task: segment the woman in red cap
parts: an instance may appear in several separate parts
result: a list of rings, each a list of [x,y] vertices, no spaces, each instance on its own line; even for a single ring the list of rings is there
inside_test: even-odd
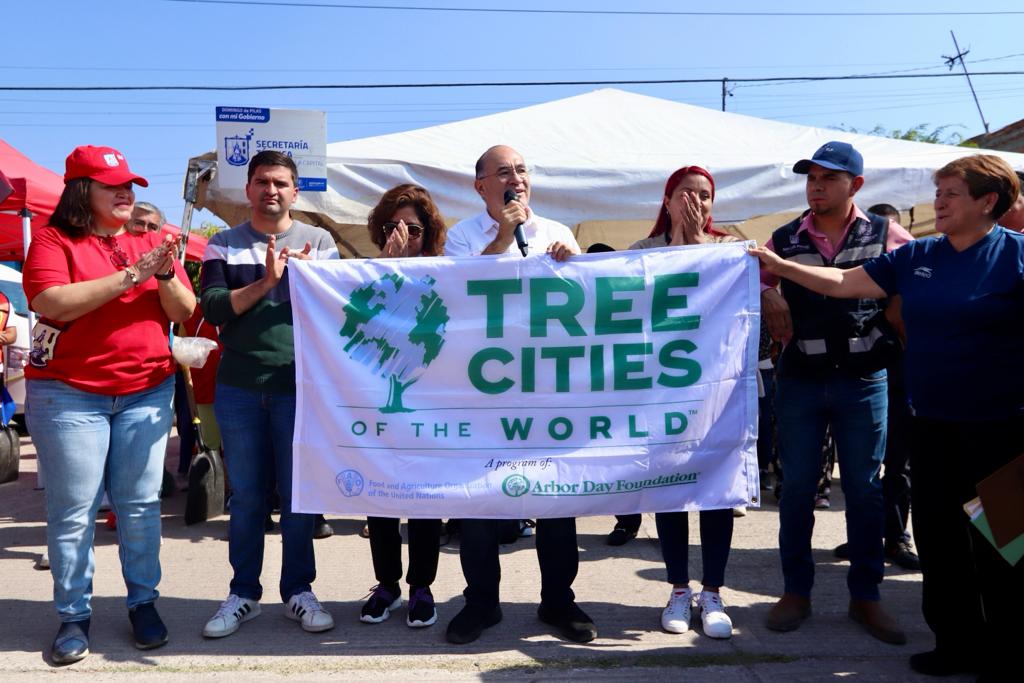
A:
[[[719,590],[722,586],[733,533],[733,509],[700,511],[700,529],[703,566],[703,590],[695,598],[689,586],[688,557],[688,514],[682,511],[656,513],[655,519],[668,579],[673,585],[667,605],[662,614],[661,623],[664,630],[671,633],[683,633],[689,629],[692,607],[695,603],[700,615],[705,635],[718,639],[731,638],[733,624],[724,609]],[[630,250],[715,242],[739,241],[735,237],[714,228],[711,212],[715,194],[714,179],[708,171],[698,166],[686,166],[675,171],[666,182],[662,204],[655,224],[648,238],[631,245]]]
[[[66,160],[65,188],[47,227],[35,233],[24,265],[24,288],[31,307],[41,318],[34,329],[27,378],[27,420],[46,479],[48,550],[54,584],[54,598],[62,624],[50,650],[54,664],[68,664],[87,656],[94,566],[93,545],[96,513],[105,491],[118,518],[119,551],[135,645],[143,650],[167,643],[167,631],[154,606],[160,574],[160,491],[166,441],[171,423],[174,366],[168,343],[169,324],[186,320],[195,308],[195,298],[183,269],[175,260],[177,241],[152,232],[136,235],[125,230],[135,203],[133,183],[148,187],[147,181],[131,171],[122,153],[108,147],[77,147]]]

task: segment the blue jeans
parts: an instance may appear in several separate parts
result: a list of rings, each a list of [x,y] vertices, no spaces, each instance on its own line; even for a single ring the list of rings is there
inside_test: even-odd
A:
[[[850,594],[854,599],[878,600],[883,571],[883,504],[879,473],[886,446],[887,384],[885,370],[860,378],[837,372],[825,372],[816,379],[786,375],[783,369],[776,379],[776,414],[780,460],[785,477],[779,511],[780,521],[779,543],[786,592],[810,597],[814,576],[814,563],[811,551],[811,537],[814,524],[814,500],[821,472],[821,449],[827,424],[831,426],[836,445],[843,491],[846,499],[846,521],[851,563],[847,578]]]
[[[110,396],[85,392],[55,380],[29,380],[27,384],[26,417],[39,458],[46,472],[47,536],[56,607],[62,622],[80,621],[91,617],[92,580],[95,567],[93,548],[96,515],[105,489],[118,519],[117,529],[119,552],[129,608],[156,600],[161,573],[159,557],[161,527],[159,494],[161,486],[166,443],[171,424],[173,381],[170,377],[155,388],[121,396]]]
[[[734,522],[733,509],[699,511],[700,539],[703,565],[702,584],[712,588],[724,586],[726,564],[730,553]],[[668,582],[677,585],[688,584],[690,579],[688,565],[689,553],[688,512],[656,512],[655,519],[662,553],[666,566]]]
[[[293,394],[255,392],[219,383],[216,388],[214,410],[221,430],[228,478],[232,488],[229,531],[229,560],[233,570],[230,592],[246,599],[261,600],[263,590],[260,581],[264,551],[265,519],[268,513],[268,488],[275,477],[281,510],[280,522],[283,550],[280,586],[281,600],[286,601],[296,594],[310,590],[316,574],[313,544],[314,515],[294,513],[291,508],[292,480],[292,445],[297,397]]]

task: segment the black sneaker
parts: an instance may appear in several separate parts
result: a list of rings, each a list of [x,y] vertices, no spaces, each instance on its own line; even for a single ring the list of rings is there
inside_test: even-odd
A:
[[[919,557],[912,549],[909,541],[900,541],[893,545],[885,547],[885,557],[894,564],[904,569],[915,571],[920,571],[921,566]]]
[[[389,618],[391,611],[399,608],[402,603],[399,586],[384,587],[378,584],[372,588],[367,601],[362,608],[360,619],[363,623],[380,623]]]
[[[914,654],[909,659],[910,666],[915,672],[930,676],[941,677],[964,673],[976,673],[983,663],[969,655],[957,652],[935,649],[930,651]]]
[[[145,650],[156,648],[168,643],[168,633],[166,628],[155,608],[154,603],[144,603],[130,609],[129,616],[134,635],[135,645],[138,649]]]
[[[590,617],[574,602],[559,611],[548,608],[542,603],[538,608],[538,616],[541,621],[557,628],[563,637],[572,641],[582,643],[589,642],[595,639],[597,635],[597,629]]]
[[[849,544],[845,542],[837,546],[836,546],[833,552],[834,556],[838,559],[845,560],[850,560],[850,555]]]
[[[54,664],[65,665],[79,661],[89,655],[89,642],[88,635],[90,624],[90,619],[62,623],[51,647],[51,658]]]
[[[499,605],[490,609],[482,608],[475,605],[467,604],[452,620],[447,627],[446,638],[450,643],[459,644],[466,644],[477,640],[485,629],[493,626],[501,622],[503,615]]]
[[[605,543],[610,546],[623,546],[638,535],[638,531],[616,526],[608,536]]]
[[[431,626],[438,620],[433,596],[428,586],[414,588],[410,586],[410,597],[408,602],[407,625],[412,628],[419,628]]]

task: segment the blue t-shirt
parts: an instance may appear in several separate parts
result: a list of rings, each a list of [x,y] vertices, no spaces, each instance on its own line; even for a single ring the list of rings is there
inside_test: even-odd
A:
[[[969,421],[1001,419],[1024,414],[1024,235],[996,226],[988,235],[964,251],[958,253],[944,236],[916,240],[863,265],[866,272],[888,295],[902,294],[902,315],[906,326],[907,348],[904,358],[907,393],[916,415],[935,419]]]

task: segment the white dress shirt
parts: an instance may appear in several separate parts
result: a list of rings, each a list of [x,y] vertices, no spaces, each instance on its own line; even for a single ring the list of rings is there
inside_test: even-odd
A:
[[[498,235],[498,224],[486,210],[477,215],[459,222],[448,230],[444,251],[445,256],[457,256],[480,255]],[[543,218],[531,212],[529,220],[523,224],[524,233],[529,246],[528,255],[544,254],[552,243],[558,242],[575,247],[578,252],[579,247],[571,230],[566,226],[557,222]],[[514,239],[505,253],[517,256],[520,252]]]

